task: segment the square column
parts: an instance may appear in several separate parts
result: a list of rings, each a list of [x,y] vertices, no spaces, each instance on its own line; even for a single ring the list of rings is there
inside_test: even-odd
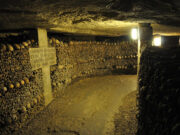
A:
[[[152,46],[153,32],[153,28],[152,28],[150,23],[140,23],[139,26],[139,32],[138,47],[138,55],[137,68],[138,82],[139,82],[139,78],[140,80],[139,76],[140,64],[141,55],[146,48]],[[138,91],[139,89],[139,83],[138,83],[137,88]]]
[[[43,85],[45,102],[45,106],[49,104],[53,99],[51,84],[50,70],[50,66],[53,65],[55,65],[57,63],[56,60],[56,49],[53,47],[48,47],[48,40],[47,33],[46,29],[38,28],[37,30],[38,32],[39,48],[30,48],[29,50],[31,66],[32,66],[32,70],[36,70],[42,68],[43,81]]]
[[[142,52],[146,49],[145,48],[152,46],[153,30],[150,23],[140,23],[139,26],[139,32],[138,47],[138,60],[137,64],[138,62],[137,71],[138,69],[137,73],[139,73],[140,65],[140,60]]]

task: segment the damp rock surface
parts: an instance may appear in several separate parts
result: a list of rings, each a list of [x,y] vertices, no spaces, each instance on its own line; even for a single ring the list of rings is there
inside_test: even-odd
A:
[[[5,1],[1,0],[0,11],[0,29],[4,29],[9,30],[9,29],[30,28],[44,27],[45,28],[56,28],[52,29],[62,32],[79,33],[84,33],[94,35],[110,35],[110,36],[122,34],[128,34],[129,29],[132,25],[131,23],[134,22],[133,24],[138,22],[151,23],[157,23],[169,25],[174,26],[180,26],[180,16],[179,18],[180,10],[180,4],[179,0],[170,0],[172,1],[164,0],[102,0],[75,0],[77,1],[65,0],[58,1],[52,0],[46,0],[46,3],[42,0],[21,0],[17,1],[11,0],[7,0]],[[125,22],[130,22],[126,28],[124,29],[127,23]],[[118,21],[123,21],[123,23],[119,23]]]
[[[136,80],[138,76],[130,75],[120,75],[122,76],[116,75],[118,76],[108,76],[89,78],[79,81],[73,84],[66,89],[64,95],[55,99],[48,107],[44,109],[44,111],[38,114],[29,124],[16,134],[17,135],[23,134],[28,135],[32,134],[41,135],[55,134],[70,135],[110,135],[114,134],[114,114],[117,112],[120,105],[123,105],[122,100],[125,97],[135,90],[137,86]]]

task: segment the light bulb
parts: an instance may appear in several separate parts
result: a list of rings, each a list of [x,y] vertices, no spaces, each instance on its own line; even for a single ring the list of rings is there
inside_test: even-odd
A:
[[[133,40],[137,40],[138,38],[138,29],[137,28],[133,28],[131,31],[131,36]]]
[[[157,36],[159,37],[154,37],[153,42],[154,47],[155,46],[159,46],[157,47],[161,46],[161,36]]]

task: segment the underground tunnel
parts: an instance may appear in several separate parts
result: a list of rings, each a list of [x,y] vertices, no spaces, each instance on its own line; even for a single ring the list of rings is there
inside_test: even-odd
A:
[[[13,0],[0,1],[0,107],[0,134],[5,135],[180,135],[180,118],[179,114],[180,100],[180,35],[180,4],[179,0],[151,0],[147,1],[139,0],[77,0],[73,1],[67,0],[48,0],[44,1],[40,0],[21,0],[17,1]]]

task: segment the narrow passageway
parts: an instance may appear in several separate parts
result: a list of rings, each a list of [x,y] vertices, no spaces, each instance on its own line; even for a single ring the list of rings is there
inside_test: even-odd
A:
[[[32,135],[100,135],[113,134],[114,130],[114,116],[117,112],[122,102],[123,97],[136,90],[137,82],[137,76],[133,75],[118,75],[114,76],[106,76],[90,78],[78,81],[71,85],[65,90],[64,95],[57,98],[43,111],[39,114],[25,127],[17,134]]]

